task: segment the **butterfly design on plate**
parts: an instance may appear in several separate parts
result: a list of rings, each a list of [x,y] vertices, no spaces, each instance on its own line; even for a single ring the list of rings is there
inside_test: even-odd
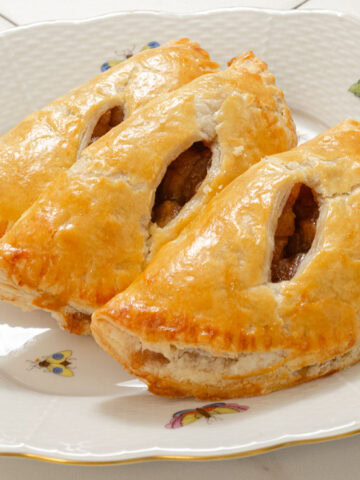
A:
[[[165,425],[166,428],[173,429],[179,428],[190,424],[202,418],[209,420],[217,415],[224,414],[236,413],[250,409],[248,406],[243,406],[235,403],[215,402],[217,403],[208,404],[204,406],[199,408],[182,410],[174,413],[169,423]]]
[[[122,62],[127,59],[133,56],[135,52],[134,52],[130,50],[123,53],[124,58],[120,60],[111,60],[106,62],[102,64],[100,68],[102,73],[103,72]],[[160,45],[157,41],[152,41],[147,43],[144,47],[142,47],[140,51],[159,47]]]
[[[68,367],[71,365],[72,357],[71,359],[72,351],[70,350],[61,350],[63,351],[56,352],[51,355],[35,359],[32,363],[33,364],[32,368],[36,367],[46,369],[53,374],[62,376],[66,377],[70,377],[74,376],[73,371]]]

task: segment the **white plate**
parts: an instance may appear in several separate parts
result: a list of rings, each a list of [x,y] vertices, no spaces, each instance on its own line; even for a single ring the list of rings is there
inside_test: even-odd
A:
[[[192,400],[170,400],[150,395],[143,384],[126,373],[117,363],[96,347],[91,338],[79,338],[60,331],[48,315],[42,312],[22,313],[10,305],[0,304],[0,453],[73,463],[115,463],[158,458],[204,459],[247,455],[287,445],[340,437],[360,430],[360,365],[324,379],[266,396],[230,402],[250,408],[240,412],[233,406],[234,415],[216,415],[209,420],[203,417],[194,423],[178,428],[165,428],[176,411],[201,407],[203,403]],[[0,131],[4,131],[20,120],[23,116],[99,72],[101,64],[108,60],[121,59],[124,54],[152,41],[164,42],[173,38],[187,36],[198,41],[223,65],[231,58],[250,48],[268,62],[285,94],[295,116],[302,141],[347,117],[360,120],[360,99],[347,89],[360,78],[360,23],[351,17],[328,12],[285,12],[242,9],[187,15],[175,15],[155,13],[134,13],[115,15],[78,22],[54,22],[16,29],[0,35]],[[52,353],[71,349],[68,368],[74,375],[67,377],[51,373],[45,360]]]

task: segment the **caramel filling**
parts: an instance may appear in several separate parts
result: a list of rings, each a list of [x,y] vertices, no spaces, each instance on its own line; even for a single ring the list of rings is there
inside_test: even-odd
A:
[[[304,184],[296,184],[292,189],[279,219],[275,235],[274,250],[271,268],[271,282],[278,282],[292,279],[305,255],[310,249],[316,233],[316,224],[319,213],[319,209],[318,204],[312,190]]]
[[[119,107],[114,107],[106,111],[99,119],[92,133],[91,138],[89,144],[93,143],[101,137],[107,133],[114,127],[118,125],[123,121],[124,117],[123,110]]]
[[[210,149],[201,142],[195,142],[189,149],[184,152],[170,164],[162,181],[157,189],[155,197],[155,203],[152,212],[152,221],[157,223],[160,227],[164,227],[171,220],[177,216],[183,206],[194,196],[204,179],[211,164],[211,160],[212,154]]]

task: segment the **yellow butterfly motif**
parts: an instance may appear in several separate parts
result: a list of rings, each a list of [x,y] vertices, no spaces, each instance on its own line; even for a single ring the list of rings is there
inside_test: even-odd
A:
[[[39,358],[35,359],[35,365],[41,368],[45,368],[53,374],[62,376],[66,377],[70,377],[75,376],[73,372],[69,367],[71,364],[71,360],[70,358],[72,354],[72,350],[62,350],[46,357],[42,359]]]

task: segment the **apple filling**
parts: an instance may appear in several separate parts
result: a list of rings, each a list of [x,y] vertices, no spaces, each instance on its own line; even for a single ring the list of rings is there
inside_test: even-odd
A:
[[[93,143],[101,137],[107,133],[114,127],[118,125],[122,122],[124,118],[124,114],[122,108],[118,107],[114,107],[106,111],[99,119],[93,130],[89,144]]]
[[[212,153],[210,149],[201,142],[196,142],[191,147],[176,158],[169,166],[156,192],[154,206],[152,212],[152,221],[156,223],[159,227],[163,227],[176,217],[184,205],[194,196],[204,179],[211,164]]]
[[[316,233],[316,224],[319,213],[319,207],[312,189],[303,184],[296,184],[292,189],[288,198],[285,206],[279,218],[275,235],[274,250],[271,268],[271,281],[275,283],[293,278],[299,266],[306,254],[310,249]]]

